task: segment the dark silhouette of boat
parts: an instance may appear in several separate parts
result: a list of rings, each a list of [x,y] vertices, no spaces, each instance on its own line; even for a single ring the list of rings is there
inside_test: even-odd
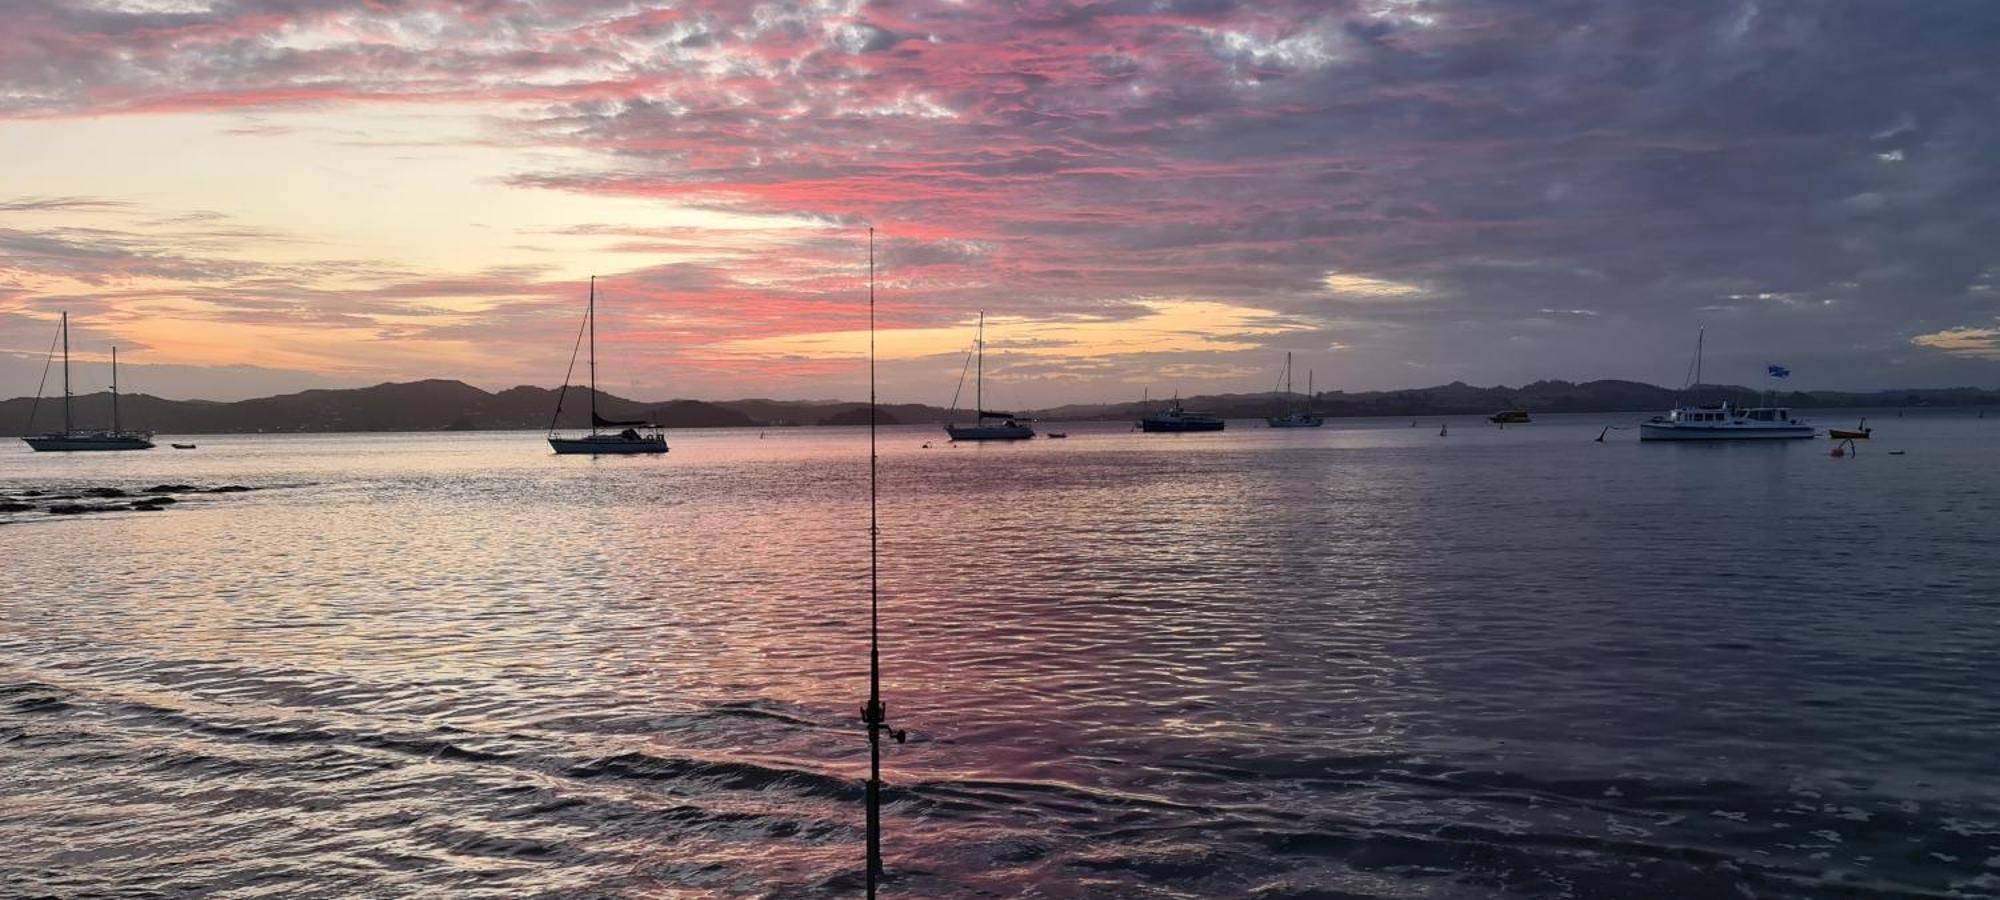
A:
[[[1023,423],[1012,413],[986,410],[983,406],[983,354],[984,350],[983,327],[983,310],[979,315],[975,341],[975,387],[974,422],[967,426],[948,421],[944,427],[951,441],[1007,441],[1032,439],[1035,435],[1034,428]],[[954,395],[952,410],[948,414],[948,418],[956,418],[956,404],[963,385],[963,371],[958,388]]]
[[[1206,413],[1185,411],[1176,395],[1170,406],[1160,412],[1143,417],[1139,423],[1141,430],[1148,433],[1218,432],[1225,430],[1225,421],[1220,417]]]
[[[555,427],[560,416],[563,398],[569,382],[569,373],[566,373],[547,439],[554,452],[561,455],[614,455],[667,453],[668,447],[661,426],[643,420],[625,421],[608,419],[599,415],[596,406],[597,397],[595,345],[595,298],[593,277],[590,282],[586,313],[589,341],[590,408],[591,430],[587,435],[565,436],[558,433]]]
[[[68,317],[65,311],[61,318],[61,338],[63,365],[63,429],[59,432],[22,438],[32,450],[39,452],[119,451],[154,449],[151,431],[122,430],[119,420],[116,347],[112,347],[110,393],[112,420],[111,429],[90,431],[75,429],[72,421],[71,402]],[[31,407],[30,422],[34,418]],[[41,400],[38,392],[36,404]]]

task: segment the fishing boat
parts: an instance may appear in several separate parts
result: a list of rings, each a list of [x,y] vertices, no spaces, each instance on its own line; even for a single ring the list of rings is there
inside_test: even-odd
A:
[[[956,416],[956,408],[963,385],[964,375],[963,369],[958,388],[955,392],[945,429],[951,441],[1006,441],[1030,439],[1035,436],[1034,428],[1018,421],[1013,413],[986,410],[983,406],[983,310],[978,317],[973,355],[975,384],[974,423],[967,425],[956,424],[948,421]]]
[[[587,435],[566,436],[558,433],[556,428],[572,372],[566,372],[547,438],[554,452],[561,455],[619,455],[667,453],[668,448],[662,427],[644,420],[625,421],[608,419],[598,414],[597,365],[595,351],[595,303],[594,280],[593,276],[590,281],[585,320],[589,344],[589,388],[591,429]],[[574,351],[570,367],[573,373]]]
[[[1142,432],[1155,433],[1218,432],[1225,430],[1225,420],[1209,413],[1185,411],[1177,396],[1168,407],[1157,413],[1145,416],[1138,423]]]
[[[1725,401],[1714,405],[1703,406],[1693,402],[1678,405],[1665,416],[1656,416],[1640,425],[1640,441],[1707,440],[1762,440],[1812,438],[1815,432],[1814,426],[1793,417],[1790,409],[1777,407],[1739,408]],[[1701,365],[1704,331],[1698,334],[1697,349],[1688,390],[1698,389],[1701,382]]]
[[[110,400],[112,424],[109,430],[78,430],[73,427],[69,348],[69,329],[67,313],[63,312],[60,327],[63,367],[63,429],[59,432],[22,438],[36,452],[63,452],[143,450],[154,448],[151,431],[123,430],[119,418],[116,347],[112,348]],[[40,389],[30,411],[31,424],[40,400]]]
[[[1827,432],[1829,437],[1835,440],[1869,439],[1873,429],[1866,427],[1866,419],[1862,418],[1854,430],[1829,428]]]
[[[1292,385],[1292,354],[1287,352],[1282,381],[1287,411],[1283,416],[1266,417],[1267,426],[1271,428],[1317,428],[1323,425],[1323,417],[1294,408],[1293,401],[1295,395]],[[1309,369],[1308,399],[1313,397],[1312,386],[1312,374]]]
[[[1514,408],[1497,412],[1489,417],[1489,421],[1496,424],[1526,424],[1532,421],[1527,409]]]

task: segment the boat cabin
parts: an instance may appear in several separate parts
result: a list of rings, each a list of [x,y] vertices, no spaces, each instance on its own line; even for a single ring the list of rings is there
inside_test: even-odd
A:
[[[1682,407],[1672,410],[1665,421],[1677,424],[1698,425],[1720,425],[1729,423],[1796,424],[1788,408],[1764,408],[1738,409],[1725,404],[1715,407]]]
[[[1726,404],[1713,407],[1678,407],[1670,411],[1667,421],[1679,424],[1722,424],[1740,416],[1740,411],[1733,410]]]

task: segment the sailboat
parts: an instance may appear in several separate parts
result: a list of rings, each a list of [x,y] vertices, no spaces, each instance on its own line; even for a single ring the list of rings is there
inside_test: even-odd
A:
[[[1816,430],[1809,423],[1793,418],[1791,409],[1773,407],[1741,408],[1724,401],[1711,406],[1700,406],[1693,402],[1679,403],[1665,416],[1655,416],[1640,425],[1640,441],[1789,439],[1812,438]],[[1699,389],[1705,329],[1698,331],[1697,348],[1687,389],[1691,392]]]
[[[1295,395],[1292,384],[1292,354],[1287,351],[1283,380],[1287,408],[1287,412],[1284,416],[1267,417],[1267,426],[1273,428],[1317,428],[1323,425],[1323,417],[1292,408],[1292,400]],[[1312,397],[1312,376],[1309,370],[1308,399]]]
[[[946,424],[945,429],[951,441],[1001,441],[1031,439],[1036,435],[1032,427],[1019,423],[1012,413],[985,410],[983,406],[983,310],[979,315],[975,344],[975,423],[970,425]],[[951,413],[955,415],[958,395],[955,391]],[[963,372],[958,390],[962,392]]]
[[[591,280],[585,316],[589,342],[590,415],[592,428],[587,436],[562,436],[555,431],[570,378],[566,373],[547,439],[555,453],[567,455],[647,454],[668,452],[663,429],[658,425],[642,420],[625,421],[606,419],[598,414],[596,404],[598,398],[595,349],[595,297],[593,276]],[[571,364],[573,372],[574,355]]]
[[[119,419],[116,348],[112,348],[112,375],[111,390],[112,426],[109,430],[79,431],[72,426],[68,319],[65,311],[61,319],[61,337],[63,360],[63,428],[61,432],[22,438],[34,451],[43,452],[143,450],[154,448],[151,431],[123,431]],[[34,418],[31,407],[30,422]],[[38,390],[36,406],[40,399]]]

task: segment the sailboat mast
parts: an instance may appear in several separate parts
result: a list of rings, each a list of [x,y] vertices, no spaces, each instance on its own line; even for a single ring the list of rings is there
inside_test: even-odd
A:
[[[590,276],[589,295],[587,302],[587,319],[589,334],[589,365],[591,430],[594,435],[597,430],[597,387],[595,349],[594,276]]]
[[[112,354],[111,370],[112,374],[111,382],[112,432],[120,431],[117,378],[117,350],[115,345],[111,348]]]
[[[1695,364],[1695,372],[1694,389],[1698,400],[1698,391],[1702,381],[1702,367],[1703,345],[1705,338],[1705,326],[1698,329],[1697,354]]]
[[[64,433],[68,434],[73,430],[71,414],[71,397],[69,343],[69,328],[66,310],[62,315],[62,321],[61,325],[63,348],[64,402],[63,407]]]
[[[985,416],[983,401],[983,352],[984,348],[983,333],[983,312],[981,310],[976,333],[977,358],[976,367],[975,394],[975,407],[977,416],[981,418]]]

